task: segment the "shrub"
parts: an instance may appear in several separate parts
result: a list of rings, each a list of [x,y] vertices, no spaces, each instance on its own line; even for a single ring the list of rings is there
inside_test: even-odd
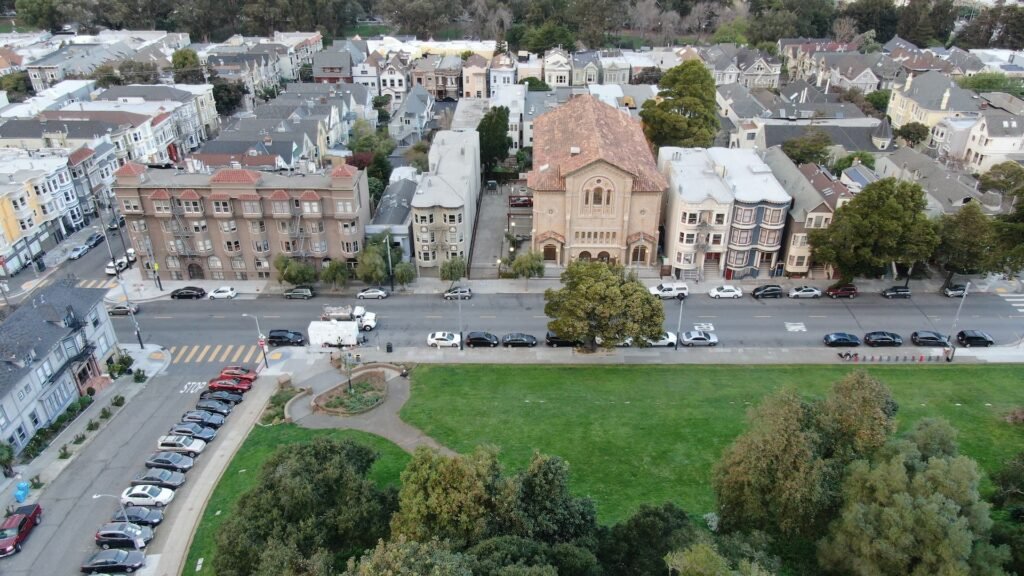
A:
[[[87,436],[83,433],[78,433],[73,439],[73,443],[77,445],[83,443]]]
[[[32,489],[38,489],[42,488],[44,484],[41,480],[39,474],[30,479],[30,484]]]
[[[119,377],[122,371],[120,366],[117,364],[109,364],[109,372],[111,379],[115,379]]]
[[[69,404],[64,413],[67,417],[67,421],[73,420],[78,414],[82,408],[80,404],[76,401]]]
[[[58,457],[61,459],[68,459],[71,455],[66,443],[60,447]]]
[[[105,407],[100,411],[99,416],[100,418],[106,420],[104,419],[108,419],[111,417],[112,413],[109,407]]]
[[[89,397],[93,397],[95,395],[96,391],[94,387],[88,387],[86,392]]]
[[[125,401],[124,397],[120,395],[117,395],[112,399],[111,404],[116,407],[120,407],[124,405]]]
[[[126,370],[131,367],[134,363],[134,358],[127,354],[124,354],[119,357],[118,363],[122,369],[122,370]]]
[[[92,419],[90,419],[87,424],[87,430],[92,431],[97,430],[99,427],[99,422],[96,421]]]
[[[69,419],[68,413],[66,412],[57,417],[54,421],[53,426],[58,429],[62,429]]]
[[[145,382],[147,378],[145,371],[141,369],[135,371],[133,376],[134,382],[139,383]]]
[[[91,405],[94,399],[91,395],[86,395],[88,396],[83,396],[79,398],[78,403],[80,407],[80,410],[84,410],[86,408]]]

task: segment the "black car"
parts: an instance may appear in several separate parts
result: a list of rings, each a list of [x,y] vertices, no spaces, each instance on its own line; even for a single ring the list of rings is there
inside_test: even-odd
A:
[[[158,468],[181,472],[187,472],[194,466],[194,459],[190,457],[174,452],[165,452],[156,453],[152,455],[145,461],[144,465],[149,468]]]
[[[498,346],[499,342],[498,338],[494,335],[488,332],[469,332],[465,338],[465,346],[472,348],[479,346],[482,347],[494,347]]]
[[[988,334],[984,332],[976,330],[962,330],[957,335],[957,342],[961,345],[965,347],[979,346],[986,347],[992,346],[994,342],[993,338]]]
[[[838,332],[827,334],[823,339],[825,345],[831,347],[856,347],[860,345],[860,341],[857,336],[849,333]]]
[[[537,343],[537,339],[532,335],[521,333],[511,333],[506,335],[502,339],[502,345],[505,347],[534,347]]]
[[[212,427],[207,427],[195,422],[182,422],[172,427],[168,433],[172,435],[179,435],[188,436],[200,439],[208,443],[216,437],[217,431]]]
[[[271,346],[302,346],[306,343],[303,334],[296,331],[278,329],[276,330],[271,330],[267,338],[267,343]]]
[[[98,232],[94,232],[87,237],[83,243],[91,248],[95,247],[102,243],[105,239],[104,235]]]
[[[216,391],[212,390],[205,390],[200,395],[200,400],[213,400],[231,405],[236,405],[242,402],[243,398],[242,395],[220,390]]]
[[[779,285],[770,284],[757,287],[751,292],[754,299],[769,298],[781,298],[784,294],[781,286]]]
[[[170,297],[173,299],[200,299],[205,298],[207,293],[204,289],[197,287],[184,287],[175,290],[170,293]]]
[[[192,410],[183,414],[181,418],[182,422],[187,423],[195,423],[207,427],[216,429],[222,426],[225,422],[224,416],[203,410]]]
[[[119,215],[116,219],[110,221],[107,226],[108,230],[116,230],[120,227],[123,227],[125,224],[125,219],[123,215]]]
[[[153,485],[166,488],[177,489],[183,485],[186,477],[183,473],[160,468],[151,468],[136,475],[131,482],[132,485]]]
[[[897,286],[884,289],[881,293],[882,296],[888,299],[897,298],[911,298],[911,291],[909,287]]]
[[[112,550],[99,551],[90,557],[81,567],[81,571],[86,574],[107,573],[129,573],[141,568],[144,564],[145,555],[137,550]]]
[[[136,525],[154,527],[159,525],[163,520],[163,511],[159,509],[139,506],[127,506],[122,509],[120,507],[112,518],[112,522],[130,522]]]
[[[231,413],[232,407],[230,404],[213,400],[201,400],[196,403],[196,409],[223,415],[226,416]]]
[[[895,347],[901,346],[903,342],[902,337],[895,333],[884,331],[874,331],[865,334],[863,340],[866,345],[874,347],[882,346]]]
[[[546,332],[546,345],[552,347],[577,347],[581,345],[581,342],[567,339],[562,337],[551,331]]]
[[[152,528],[133,524],[126,522],[111,522],[100,527],[95,534],[96,545],[105,550],[112,548],[130,548],[145,547],[152,539],[154,535]]]
[[[911,334],[911,339],[914,344],[918,346],[940,346],[944,347],[949,346],[949,337],[933,331],[916,331]]]

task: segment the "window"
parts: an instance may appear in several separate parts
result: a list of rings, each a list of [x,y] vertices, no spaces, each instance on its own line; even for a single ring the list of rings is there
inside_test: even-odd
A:
[[[734,213],[734,222],[740,224],[749,224],[753,223],[753,219],[754,213],[753,209],[749,208],[744,208],[736,207]]]
[[[741,266],[745,263],[746,257],[746,253],[741,251],[730,251],[728,257],[728,264],[731,266]]]
[[[734,230],[732,236],[732,243],[739,245],[749,245],[751,237],[751,230]]]
[[[216,256],[210,256],[208,259],[208,267],[211,269],[222,269],[222,262],[220,258]]]
[[[29,415],[30,422],[31,422],[34,428],[38,428],[40,424],[40,420],[36,411],[34,409]]]
[[[240,242],[237,240],[224,241],[225,251],[231,253],[240,251]]]
[[[230,201],[224,200],[213,201],[213,208],[215,214],[231,214],[231,208]]]
[[[798,247],[806,245],[806,235],[802,234],[793,234],[791,241],[791,246]]]
[[[336,213],[348,213],[353,211],[352,206],[352,202],[347,200],[337,200],[335,209]]]
[[[222,232],[237,232],[236,220],[228,220],[226,221],[220,221],[219,225]]]
[[[682,243],[691,245],[695,243],[695,239],[696,235],[693,233],[680,233],[680,240]]]
[[[200,201],[196,200],[178,200],[178,205],[181,206],[186,214],[202,214],[202,206]]]
[[[312,242],[311,250],[316,253],[325,253],[327,250],[327,245],[326,240],[317,240]]]
[[[321,221],[313,221],[308,223],[308,226],[310,233],[324,233],[325,229],[324,223]]]
[[[259,240],[253,240],[253,246],[254,252],[260,253],[269,252],[269,241],[265,239]]]
[[[806,257],[802,255],[796,257],[796,266],[801,267],[805,265],[805,263]]]
[[[272,209],[275,214],[286,214],[290,212],[288,202],[286,201],[274,201],[272,204]]]
[[[304,201],[302,205],[303,212],[309,214],[316,214],[320,213],[320,205],[319,201]]]
[[[711,237],[711,245],[713,245],[717,246],[722,244],[723,235],[721,234],[712,234]]]
[[[207,224],[205,220],[196,220],[194,221],[189,221],[189,226],[193,232],[198,233],[202,233],[207,231]]]
[[[250,233],[255,234],[260,234],[266,232],[266,228],[265,221],[261,220],[249,222]]]
[[[686,264],[693,264],[695,261],[695,254],[691,252],[692,253],[684,253],[683,256],[683,263]]]
[[[0,406],[0,429],[5,429],[10,423],[3,408]]]
[[[236,257],[232,257],[231,262],[231,268],[235,270],[246,270],[245,260],[240,256]]]
[[[147,232],[148,228],[147,223],[143,220],[137,220],[130,223],[131,229],[136,232]]]
[[[281,242],[282,251],[288,253],[293,252],[297,247],[297,242],[289,241],[291,240],[287,240]]]
[[[698,214],[694,212],[692,213],[683,212],[681,220],[684,224],[694,225],[698,223]]]
[[[247,215],[260,215],[262,212],[260,203],[257,199],[256,201],[243,201],[242,204],[243,213]]]
[[[765,246],[773,246],[778,244],[779,240],[779,230],[761,230],[759,237],[758,244]]]
[[[163,213],[171,213],[171,208],[169,200],[154,200],[153,202],[154,212],[158,214]]]
[[[224,272],[220,271],[211,271],[210,274],[211,279],[217,280],[221,280],[225,279],[225,275]]]
[[[137,199],[129,199],[127,198],[122,200],[122,204],[124,211],[135,212],[141,211],[141,205]]]
[[[725,218],[726,214],[724,213],[717,213],[715,214],[714,223],[717,225],[724,225],[725,223]]]
[[[776,209],[766,209],[764,215],[764,220],[766,224],[771,224],[776,225],[782,223],[782,217],[783,211],[780,209],[774,208]]]
[[[268,260],[258,257],[254,259],[254,263],[256,270],[263,270],[265,271],[270,269],[270,265]]]
[[[236,272],[235,275],[235,279],[240,280],[247,280],[248,276],[246,272]]]

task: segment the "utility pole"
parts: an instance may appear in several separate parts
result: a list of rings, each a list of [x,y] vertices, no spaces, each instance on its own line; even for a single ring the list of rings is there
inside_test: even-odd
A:
[[[395,288],[395,283],[393,270],[392,265],[391,251],[390,232],[386,235],[386,241],[385,246],[387,254],[388,265],[388,269],[390,280],[390,284],[391,292],[394,292]]]
[[[970,282],[969,281],[965,283],[964,293],[958,306],[951,328],[948,341],[950,349],[950,353],[947,357],[947,362],[951,362],[955,356],[955,332],[956,328],[962,308],[967,298],[970,286]]]
[[[459,334],[459,349],[464,351],[463,344],[463,332],[462,309],[462,293],[458,293],[456,296],[458,301],[458,312]]]
[[[679,341],[681,338],[682,333],[681,330],[683,315],[683,308],[685,301],[685,297],[681,297],[683,298],[679,298],[679,308],[677,324],[675,349],[678,350],[679,345]]]

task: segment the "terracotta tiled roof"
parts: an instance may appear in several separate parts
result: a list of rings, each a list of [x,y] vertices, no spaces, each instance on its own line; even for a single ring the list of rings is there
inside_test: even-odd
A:
[[[134,177],[146,173],[147,167],[141,164],[130,162],[119,168],[115,173],[115,177]]]
[[[639,122],[622,112],[589,95],[583,95],[571,99],[564,105],[538,117],[534,124],[534,169],[528,174],[527,185],[533,190],[564,190],[566,176],[596,161],[604,161],[632,175],[634,191],[664,191],[667,187],[667,181],[658,171],[652,154]]]
[[[310,190],[306,190],[300,194],[299,199],[303,201],[319,201],[321,196],[314,191]]]
[[[152,125],[156,126],[171,116],[169,112],[165,112],[155,116],[152,122]]]
[[[241,194],[239,197],[240,200],[247,201],[258,201],[262,198],[257,194]]]
[[[332,178],[342,178],[353,177],[358,174],[358,170],[356,167],[346,164],[342,164],[337,166],[332,170],[331,175]]]
[[[182,200],[199,200],[200,198],[199,194],[193,189],[185,189],[179,194],[178,198]]]
[[[77,166],[94,154],[93,150],[87,146],[82,146],[69,155],[68,163],[72,166]]]
[[[273,192],[269,197],[270,200],[277,201],[287,200],[291,198],[286,191],[279,189]]]
[[[157,189],[150,194],[150,200],[170,200],[170,195],[166,189]]]
[[[218,193],[213,193],[209,195],[209,199],[214,200],[230,200],[230,196],[226,193],[220,192],[216,192]]]
[[[257,184],[261,178],[260,173],[255,171],[242,169],[222,169],[212,176],[210,183],[250,184]]]
[[[23,64],[23,57],[15,52],[14,50],[6,46],[0,48],[0,60],[6,65],[2,65],[3,68]]]

